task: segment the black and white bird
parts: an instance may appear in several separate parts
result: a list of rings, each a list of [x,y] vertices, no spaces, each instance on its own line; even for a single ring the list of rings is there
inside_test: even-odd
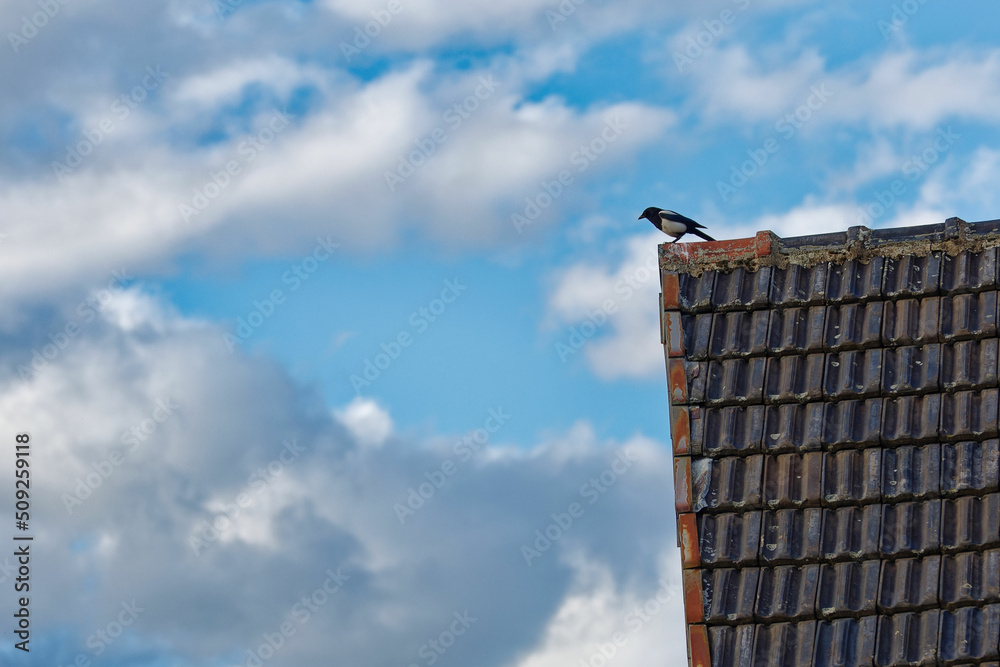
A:
[[[657,229],[674,238],[673,244],[680,240],[685,234],[690,233],[709,241],[716,241],[700,230],[706,228],[699,223],[674,211],[661,209],[657,207],[647,207],[638,219],[648,219]]]

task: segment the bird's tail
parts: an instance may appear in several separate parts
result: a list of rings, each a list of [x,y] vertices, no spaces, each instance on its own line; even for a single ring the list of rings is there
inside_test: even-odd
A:
[[[705,240],[710,241],[714,241],[716,240],[698,229],[693,229],[689,232],[696,235]]]

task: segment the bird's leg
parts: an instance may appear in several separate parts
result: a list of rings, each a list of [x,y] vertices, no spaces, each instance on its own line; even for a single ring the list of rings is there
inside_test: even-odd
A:
[[[677,243],[680,239],[680,237],[676,237],[671,243]]]

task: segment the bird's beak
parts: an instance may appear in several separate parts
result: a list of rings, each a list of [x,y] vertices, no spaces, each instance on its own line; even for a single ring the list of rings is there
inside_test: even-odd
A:
[[[641,215],[636,219],[639,220],[643,219],[644,216]]]

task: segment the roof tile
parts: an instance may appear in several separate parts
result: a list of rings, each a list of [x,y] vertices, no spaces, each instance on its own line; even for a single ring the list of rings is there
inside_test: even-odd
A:
[[[757,453],[761,452],[765,413],[764,405],[746,407],[731,406],[720,408],[711,408],[704,410],[705,422],[703,440],[704,453],[709,456],[735,455]]]
[[[1000,407],[1000,390],[994,388],[981,391],[969,391],[941,395],[941,438],[951,440],[979,439],[994,437],[998,435],[998,407]]]
[[[753,667],[753,650],[756,625],[742,625],[734,627],[712,627],[708,628],[709,645],[711,649],[712,667]]]
[[[821,546],[823,558],[828,560],[867,559],[879,556],[882,505],[868,505],[863,507],[851,506],[824,510],[823,531]]]
[[[885,302],[883,316],[883,344],[887,346],[904,345],[921,345],[940,341],[941,300],[938,296],[921,299],[907,299]]]
[[[908,296],[925,296],[937,293],[940,285],[941,261],[941,251],[935,251],[925,256],[905,255],[894,258],[886,258],[883,288],[883,295],[889,299],[904,298]]]
[[[942,567],[939,598],[943,607],[951,608],[984,602],[1000,603],[1000,549],[992,549],[982,552],[974,551],[945,555],[942,559]]]
[[[826,315],[826,306],[813,306],[778,309],[770,311],[770,319],[766,342],[768,352],[773,355],[798,354],[824,351],[824,331]]]
[[[736,569],[724,568],[701,571],[704,599],[704,619],[710,624],[744,623],[753,621],[760,569],[755,567]]]
[[[889,613],[920,610],[937,606],[941,559],[941,555],[933,555],[922,558],[908,558],[882,561],[878,597],[878,608],[880,612]]]
[[[716,273],[712,305],[716,311],[743,310],[768,307],[772,269],[768,267],[755,272],[751,272],[741,267],[734,269],[731,273]]]
[[[881,478],[882,498],[888,502],[894,502],[936,496],[940,493],[941,460],[940,445],[936,443],[922,446],[904,446],[892,449],[883,449]]]
[[[960,294],[941,301],[940,312],[941,341],[948,341],[975,338],[993,337],[997,336],[997,291],[990,291],[977,294]]]
[[[705,514],[698,516],[698,532],[702,567],[726,566],[739,567],[757,564],[761,530],[761,511],[753,511],[740,514],[731,513]]]
[[[881,388],[883,395],[912,394],[917,393],[921,394],[939,390],[941,358],[941,347],[938,343],[920,347],[910,346],[885,349],[884,354],[882,384]]]
[[[823,512],[821,508],[807,508],[803,509],[787,509],[763,512],[761,526],[760,563],[770,565],[816,561],[820,555],[820,543],[822,531]]]
[[[874,398],[866,400],[846,400],[824,405],[824,428],[823,441],[831,450],[846,447],[872,446],[879,444],[882,436],[880,431],[883,420],[883,399]]]
[[[1000,605],[995,604],[982,607],[966,607],[951,611],[946,610],[941,612],[940,625],[940,638],[938,656],[943,661],[994,659],[999,658],[997,637],[1000,636]]]
[[[817,402],[815,403],[770,405],[766,407],[763,440],[764,450],[771,453],[820,450],[823,445],[825,404]]]
[[[978,252],[964,251],[952,256],[944,255],[941,276],[941,286],[943,291],[955,293],[966,291],[978,291],[997,287],[997,247],[982,250]]]
[[[941,419],[941,411],[942,395],[932,394],[921,397],[915,396],[903,396],[893,399],[888,398],[883,401],[882,442],[889,445],[902,444],[912,444],[937,440],[939,436],[939,426]]]
[[[756,603],[756,617],[758,622],[771,623],[775,622],[800,620],[814,617],[819,575],[819,565],[811,564],[799,567],[787,565],[770,568],[761,568]]]
[[[877,632],[878,616],[866,616],[859,618],[843,618],[830,621],[818,621],[815,643],[815,667],[871,667],[874,663],[874,657]]]
[[[878,595],[881,562],[876,559],[859,562],[853,561],[823,564],[821,568],[820,581],[816,607],[816,613],[824,617],[851,616],[876,613],[876,602]]]
[[[881,533],[882,540],[880,549],[883,555],[899,557],[924,554],[939,550],[941,543],[941,499],[929,500],[883,505]]]
[[[726,457],[715,459],[702,459],[692,468],[693,488],[692,494],[695,499],[695,510],[706,509],[722,511],[742,511],[762,508],[762,487],[761,483],[764,460],[764,455],[752,455],[744,457]]]
[[[816,506],[820,504],[822,496],[823,452],[809,452],[801,454],[794,453],[765,456],[763,476],[764,500],[767,507],[775,509],[789,507]]]
[[[761,403],[764,384],[767,359],[760,357],[753,357],[745,359],[732,359],[709,362],[705,401],[711,405]]]
[[[803,665],[811,665],[814,649],[814,640],[816,633],[816,621],[808,621],[800,623],[778,623],[767,625],[756,625],[753,658],[753,666],[784,667],[799,667]]]
[[[866,398],[879,395],[881,380],[883,350],[879,349],[863,350],[852,350],[836,353],[830,353],[826,355],[823,393],[825,397],[837,400],[847,398]]]
[[[942,444],[942,455],[941,486],[943,494],[982,493],[1000,490],[1000,442],[996,438],[984,441],[965,441]]]
[[[836,452],[823,453],[823,504],[831,506],[850,504],[865,504],[879,502],[881,498],[881,487],[882,451],[879,447],[860,450],[843,450]]]
[[[739,356],[760,355],[766,353],[767,347],[769,322],[772,314],[766,310],[756,310],[754,311],[736,311],[715,314],[712,321],[709,351],[712,358],[718,359]]]
[[[998,338],[960,341],[951,344],[944,344],[942,348],[941,367],[941,385],[943,390],[952,391],[958,389],[967,389],[993,387],[998,386]]]
[[[859,260],[850,260],[840,264],[830,263],[827,284],[827,292],[829,303],[863,301],[881,298],[884,267],[884,258],[880,256],[875,256],[868,262],[863,262]]]
[[[826,349],[833,351],[844,349],[866,348],[881,345],[883,320],[884,301],[872,301],[865,303],[852,303],[840,305],[831,305],[826,307],[824,342]]]
[[[799,265],[792,264],[783,269],[777,268],[773,270],[771,296],[771,303],[777,306],[790,305],[807,305],[821,303],[825,300],[827,292],[827,283],[829,264],[822,263],[810,268]]]
[[[935,609],[919,613],[903,613],[879,618],[876,655],[876,663],[881,667],[910,667],[914,665],[935,665],[937,654],[937,637],[940,611]]]
[[[805,402],[822,399],[824,368],[824,353],[807,355],[797,355],[766,359],[765,399],[770,403]]]
[[[941,546],[946,550],[965,550],[973,548],[988,548],[1000,546],[1000,494],[994,493],[979,497],[974,495],[942,500],[942,519]]]

